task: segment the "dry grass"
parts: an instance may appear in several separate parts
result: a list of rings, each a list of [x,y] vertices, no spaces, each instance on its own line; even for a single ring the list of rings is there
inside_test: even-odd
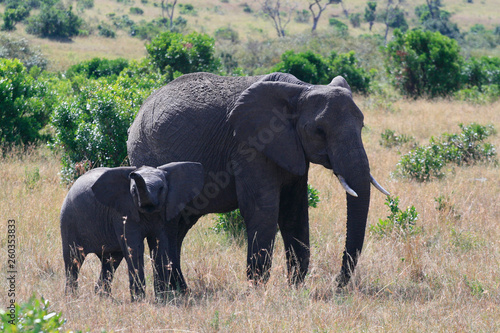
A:
[[[469,331],[496,332],[500,330],[500,177],[498,167],[477,166],[453,169],[445,180],[422,184],[394,179],[390,176],[399,157],[396,149],[385,149],[378,144],[380,133],[387,128],[415,136],[422,144],[431,136],[446,132],[458,132],[458,122],[492,123],[500,131],[500,103],[484,106],[473,106],[459,102],[399,101],[393,103],[391,112],[375,105],[371,99],[358,98],[358,103],[364,110],[367,129],[364,133],[365,146],[371,162],[372,172],[383,185],[401,200],[400,207],[415,206],[420,214],[418,224],[425,229],[423,233],[408,241],[390,237],[379,239],[368,232],[364,249],[353,284],[342,294],[335,294],[335,276],[339,269],[345,233],[345,195],[331,174],[321,166],[312,166],[310,181],[320,192],[321,202],[318,208],[311,210],[311,260],[310,273],[302,287],[292,289],[286,281],[282,243],[278,236],[271,279],[265,287],[250,288],[245,279],[245,250],[209,229],[213,222],[210,216],[204,218],[188,233],[183,250],[183,269],[192,293],[165,306],[155,305],[152,294],[151,267],[147,266],[147,300],[141,303],[130,303],[125,263],[119,268],[113,286],[114,300],[100,298],[92,293],[99,269],[97,257],[90,256],[83,267],[80,279],[80,296],[76,298],[64,296],[64,277],[58,220],[59,211],[67,189],[59,184],[57,158],[45,149],[32,150],[25,154],[3,158],[0,162],[0,237],[1,243],[0,282],[2,293],[6,291],[6,223],[8,219],[16,219],[19,243],[17,253],[19,271],[17,283],[17,302],[24,302],[34,293],[50,300],[53,310],[60,311],[67,320],[65,329],[90,331],[129,332],[191,331],[196,332],[224,331],[229,332],[334,332],[338,331],[399,332],[462,332]],[[368,222],[373,224],[388,214],[383,195],[374,192]],[[434,198],[444,194],[454,209],[437,211]],[[26,182],[27,174],[33,174],[38,167],[41,179],[34,183]],[[500,134],[489,140],[500,148]],[[2,295],[1,307],[5,306]]]

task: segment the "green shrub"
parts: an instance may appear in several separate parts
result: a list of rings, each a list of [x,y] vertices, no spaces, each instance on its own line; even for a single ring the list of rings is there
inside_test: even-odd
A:
[[[283,53],[281,56],[282,61],[273,67],[270,71],[275,71],[289,73],[306,82],[314,84],[328,84],[334,76],[341,75],[347,80],[353,91],[361,93],[368,93],[371,77],[364,69],[360,67],[353,51],[343,54],[339,54],[332,52],[328,60],[318,54],[308,51],[301,53],[296,53],[292,49]]]
[[[185,15],[196,15],[197,13],[193,5],[191,4],[179,4],[179,13]]]
[[[78,64],[72,66],[66,71],[66,76],[70,78],[76,75],[82,75],[87,78],[97,79],[101,77],[110,76],[116,77],[129,65],[128,60],[122,58],[118,58],[113,60],[102,58],[94,58],[88,61],[84,61]]]
[[[15,58],[20,60],[29,72],[32,67],[36,66],[41,69],[45,69],[47,65],[47,60],[40,51],[40,50],[30,45],[29,41],[23,38],[18,39],[8,35],[0,33],[0,58],[6,58],[11,59]]]
[[[496,164],[496,151],[494,146],[488,143],[482,142],[489,136],[496,133],[492,125],[484,126],[474,123],[467,126],[460,124],[459,126],[462,131],[460,134],[443,134],[439,139],[431,138],[429,146],[419,147],[402,156],[398,164],[396,173],[404,177],[417,180],[421,182],[443,177],[445,173],[440,170],[448,163],[453,163],[459,166],[470,165],[480,162],[492,163]]]
[[[386,57],[386,70],[393,85],[404,95],[415,97],[425,96],[432,97],[449,95],[460,88],[461,78],[461,66],[463,62],[457,42],[436,32],[424,32],[420,30],[412,30],[404,34],[396,29],[394,33],[394,40],[389,43],[385,49]]]
[[[349,16],[349,20],[352,26],[356,28],[359,27],[360,27],[361,21],[361,14],[359,13],[351,13]]]
[[[30,18],[26,30],[29,34],[33,34],[41,37],[58,38],[69,38],[78,35],[79,30],[83,23],[82,19],[73,13],[71,5],[68,10],[51,4],[44,4],[39,14]]]
[[[164,81],[144,76],[134,77],[134,70],[129,71],[125,70],[111,85],[104,80],[86,80],[81,84],[77,85],[73,88],[79,90],[75,97],[70,98],[59,105],[55,110],[52,117],[52,121],[56,134],[54,146],[63,148],[62,157],[63,169],[61,173],[63,181],[70,182],[80,175],[79,169],[82,165],[92,168],[101,166],[114,167],[126,164],[127,153],[126,149],[127,131],[143,101],[151,94],[152,90],[164,84]]]
[[[329,21],[329,25],[333,27],[334,27],[335,31],[341,35],[344,36],[348,34],[348,27],[346,24],[339,20],[335,18],[330,18]]]
[[[399,207],[399,197],[387,196],[385,204],[389,207],[390,213],[386,219],[379,219],[378,223],[374,225],[370,225],[370,231],[379,237],[391,236],[391,235],[395,234],[400,237],[406,238],[422,232],[422,228],[416,226],[416,222],[418,219],[418,213],[413,205],[409,207],[403,212]]]
[[[10,31],[15,30],[15,26],[17,23],[22,21],[29,16],[30,12],[29,8],[25,7],[24,5],[20,5],[15,8],[9,8],[9,5],[5,10],[3,16],[3,23],[0,30]]]
[[[144,13],[144,12],[141,8],[137,7],[130,7],[130,13],[136,15],[143,15]]]
[[[485,56],[480,58],[472,58],[467,61],[464,65],[462,71],[463,78],[465,86],[471,88],[475,86],[481,91],[491,85],[500,85],[500,57],[487,57]]]
[[[219,28],[216,30],[214,35],[216,39],[228,40],[234,43],[238,42],[239,41],[239,37],[238,32],[229,26],[227,27],[223,27]]]
[[[493,84],[484,86],[480,89],[476,86],[469,88],[465,88],[458,91],[454,93],[454,98],[458,100],[464,101],[475,104],[487,104],[492,103],[496,101],[500,98],[500,85]]]
[[[51,333],[60,332],[66,320],[62,318],[62,314],[54,312],[49,310],[50,306],[49,302],[42,297],[38,298],[32,296],[27,302],[20,305],[16,303],[15,305],[15,321],[11,315],[11,311],[7,312],[2,308],[0,311],[1,322],[0,323],[0,330],[5,333],[26,332],[47,332]]]
[[[347,80],[353,92],[357,92],[363,94],[367,94],[370,88],[370,84],[373,73],[369,73],[363,68],[359,64],[354,51],[350,51],[343,54],[337,54],[336,52],[332,52],[329,58],[329,65],[331,69],[332,76],[342,75]]]
[[[311,51],[307,51],[303,53],[296,53],[292,50],[284,52],[281,56],[281,61],[271,70],[285,73],[289,73],[301,80],[313,84],[328,84],[332,76],[330,68],[327,61],[320,55],[316,54]]]
[[[47,140],[48,137],[40,134],[40,130],[45,127],[48,122],[52,106],[55,102],[55,97],[43,80],[36,80],[28,74],[25,68],[19,60],[0,59],[0,148],[9,148],[13,145],[17,145],[22,144],[27,145],[35,142],[39,140]]]
[[[216,221],[215,226],[211,229],[218,233],[224,233],[232,238],[242,242],[246,234],[246,227],[243,218],[239,209],[226,213],[220,213],[216,214]],[[308,206],[311,207],[316,208],[318,203],[320,202],[319,191],[310,185],[308,183]]]
[[[385,132],[381,133],[381,140],[379,141],[380,145],[389,148],[402,146],[408,143],[413,144],[415,143],[415,138],[411,136],[404,134],[396,135],[394,130],[386,129]]]
[[[165,32],[153,39],[146,47],[152,65],[173,80],[175,71],[184,74],[201,71],[208,72],[219,72],[221,65],[220,60],[215,56],[214,39],[205,34],[195,32],[185,35],[173,32]]]
[[[311,14],[309,10],[304,9],[301,11],[297,10],[296,13],[295,18],[295,22],[300,23],[308,23],[310,19]]]
[[[116,32],[107,24],[103,23],[103,24],[98,25],[99,36],[101,36],[109,38],[116,38]]]

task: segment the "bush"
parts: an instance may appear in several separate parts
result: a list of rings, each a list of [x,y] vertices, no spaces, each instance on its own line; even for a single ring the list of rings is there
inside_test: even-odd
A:
[[[296,53],[292,50],[284,52],[281,56],[281,61],[271,70],[285,73],[289,73],[301,80],[313,84],[327,84],[331,78],[331,70],[326,60],[321,56],[309,51],[302,53]]]
[[[0,58],[6,58],[11,59],[15,58],[20,60],[29,72],[32,67],[36,66],[41,69],[45,69],[47,65],[47,60],[39,50],[35,48],[33,48],[27,40],[23,38],[19,39],[14,38],[4,34],[0,34]]]
[[[432,97],[449,95],[460,88],[462,59],[459,47],[456,41],[442,35],[438,32],[424,32],[420,30],[410,31],[404,34],[396,29],[394,33],[394,40],[387,44],[385,51],[387,56],[385,66],[393,85],[404,95],[415,97],[425,96]]]
[[[304,9],[301,11],[298,10],[296,11],[295,22],[300,23],[308,23],[310,18],[311,14],[309,10]]]
[[[128,60],[122,58],[118,58],[113,60],[102,58],[94,58],[90,60],[82,62],[78,64],[72,66],[67,70],[66,75],[70,78],[74,76],[79,74],[84,76],[87,78],[97,79],[101,77],[110,76],[114,76],[115,78],[129,65]]]
[[[144,13],[144,12],[141,8],[137,7],[131,7],[130,9],[130,13],[136,15],[143,15]]]
[[[402,146],[408,143],[413,144],[415,144],[415,138],[411,136],[404,134],[396,135],[394,130],[386,129],[385,132],[381,133],[381,139],[379,142],[381,146],[383,146],[387,148],[398,147]]]
[[[332,76],[342,75],[347,80],[353,92],[356,92],[364,94],[368,93],[370,86],[371,79],[373,75],[372,73],[367,73],[359,64],[354,51],[350,51],[344,54],[339,54],[332,52],[329,59]]]
[[[239,37],[238,32],[229,26],[227,27],[223,27],[219,28],[215,31],[215,35],[214,35],[216,39],[228,40],[234,43],[235,43],[239,41]]]
[[[112,30],[112,28],[108,25],[103,23],[98,26],[99,36],[101,36],[109,38],[116,38],[116,32]]]
[[[196,11],[193,5],[191,4],[179,4],[179,13],[185,15],[196,15]]]
[[[216,225],[211,229],[218,233],[224,233],[237,240],[242,241],[246,233],[246,227],[243,218],[239,209],[226,213],[220,213],[216,214]],[[318,203],[320,202],[319,191],[310,185],[308,183],[308,206],[311,207],[316,208]]]
[[[370,231],[380,237],[389,236],[395,233],[397,236],[405,238],[415,235],[423,231],[421,228],[416,226],[416,222],[418,219],[418,213],[413,205],[409,207],[403,212],[399,207],[399,197],[387,196],[385,204],[389,207],[390,213],[385,220],[379,219],[378,223],[374,225],[370,225]]]
[[[453,163],[460,166],[472,165],[479,162],[483,162],[496,164],[496,151],[494,146],[488,143],[482,142],[488,137],[496,133],[495,129],[492,125],[484,126],[474,123],[467,126],[459,123],[459,127],[463,131],[459,134],[443,134],[439,139],[431,138],[429,145],[424,147],[418,147],[407,154],[403,155],[398,164],[396,173],[404,177],[416,180],[421,182],[443,177],[445,173],[440,170],[448,163]]]
[[[62,162],[63,166],[62,175],[63,181],[70,182],[80,176],[79,171],[84,165],[86,169],[103,166],[114,167],[126,164],[127,153],[126,149],[127,131],[143,101],[151,94],[152,90],[164,84],[162,80],[151,82],[150,78],[138,75],[134,77],[134,69],[131,73],[125,70],[112,85],[103,80],[88,80],[73,88],[79,90],[77,95],[61,103],[55,110],[52,117],[52,121],[56,134],[54,146],[63,148]]]
[[[29,34],[33,34],[41,37],[58,38],[69,38],[78,35],[80,27],[83,23],[83,20],[73,13],[71,5],[67,10],[51,4],[44,4],[39,14],[29,19],[26,30]]]
[[[348,27],[346,24],[339,20],[335,18],[330,18],[329,21],[329,25],[333,27],[340,35],[344,36],[348,34]]]
[[[205,34],[194,32],[187,35],[171,32],[165,32],[153,39],[146,47],[152,65],[171,79],[173,79],[175,71],[184,74],[201,71],[208,72],[218,72],[221,66],[220,59],[215,57],[214,39]]]
[[[32,296],[27,302],[20,305],[16,303],[15,305],[15,316],[16,320],[14,323],[10,313],[6,312],[2,309],[0,309],[0,315],[1,319],[0,326],[0,330],[5,333],[24,332],[48,332],[52,333],[60,331],[66,320],[62,318],[62,313],[49,312],[50,305],[49,302],[42,297],[38,298]]]
[[[1,30],[10,31],[15,30],[15,25],[19,22],[20,22],[29,16],[30,12],[29,8],[28,8],[24,6],[18,6],[15,8],[9,8],[9,6],[8,5],[4,12],[3,17],[3,23],[1,27]]]
[[[359,66],[354,52],[351,51],[345,54],[338,54],[333,51],[328,59],[323,58],[322,56],[309,51],[301,53],[295,53],[292,49],[283,53],[281,57],[282,61],[273,67],[271,71],[277,71],[291,74],[303,81],[313,84],[328,84],[334,76],[341,75],[347,80],[353,91],[363,93],[368,93],[371,77],[364,69]]]
[[[500,85],[500,57],[487,57],[485,56],[480,58],[472,58],[467,61],[464,65],[462,71],[463,78],[465,86],[470,88],[475,86],[481,91],[491,85]]]
[[[19,60],[0,59],[0,147],[5,148],[9,148],[13,145],[27,145],[35,142],[39,140],[47,140],[48,137],[40,134],[40,130],[48,123],[50,113],[52,106],[55,102],[55,98],[49,90],[44,82],[40,80],[36,80],[28,74],[25,68]]]
[[[361,21],[361,14],[359,13],[351,13],[349,16],[349,20],[352,26],[356,28],[359,27],[360,27]]]

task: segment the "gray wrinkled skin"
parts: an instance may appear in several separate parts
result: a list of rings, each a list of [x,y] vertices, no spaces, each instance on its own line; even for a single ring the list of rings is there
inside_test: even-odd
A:
[[[249,279],[257,282],[268,278],[277,226],[284,239],[290,282],[301,282],[307,273],[310,255],[307,192],[307,174],[310,162],[320,164],[343,177],[359,197],[347,196],[347,230],[346,245],[338,286],[343,286],[348,282],[362,248],[370,197],[370,173],[369,164],[361,139],[363,115],[352,99],[350,87],[342,77],[336,77],[330,85],[309,85],[288,74],[277,73],[253,77],[222,77],[206,73],[195,73],[182,76],[160,89],[147,99],[129,130],[128,152],[131,163],[137,165],[156,165],[179,160],[188,160],[202,163],[205,171],[205,185],[201,193],[190,203],[172,223],[177,229],[177,254],[187,232],[202,214],[217,212],[226,212],[239,207],[246,223],[248,235],[247,275]],[[176,285],[186,285],[180,271],[172,275]]]
[[[169,228],[168,221],[175,217],[181,209],[199,193],[203,185],[203,168],[200,163],[180,162],[166,164],[157,168],[149,167],[96,168],[86,173],[75,182],[68,193],[63,204],[60,217],[63,254],[67,279],[66,288],[67,292],[76,292],[79,269],[88,253],[95,253],[103,263],[96,291],[109,296],[114,272],[124,257],[127,262],[132,300],[142,299],[145,294],[144,265],[144,238],[147,238],[155,269],[155,291],[158,298],[163,297],[162,292],[167,284],[171,273],[162,267],[168,266],[171,261],[168,256]],[[176,229],[171,232],[176,236]]]

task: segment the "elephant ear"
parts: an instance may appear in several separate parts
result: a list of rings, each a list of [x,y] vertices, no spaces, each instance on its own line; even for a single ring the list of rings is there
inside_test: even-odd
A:
[[[351,88],[346,80],[341,76],[336,76],[331,82],[329,85],[330,86],[341,87],[347,89],[352,98],[352,92]]]
[[[166,177],[168,189],[166,204],[166,219],[169,220],[177,216],[182,209],[196,196],[200,193],[204,185],[204,171],[203,167],[200,163],[190,162],[174,162],[157,167],[165,172],[166,172]]]
[[[138,219],[138,213],[136,206],[130,193],[130,182],[129,175],[137,168],[133,167],[119,167],[115,168],[110,168],[105,170],[92,186],[92,190],[96,199],[102,204],[113,209],[123,216],[130,218]]]
[[[234,130],[234,134],[237,140],[262,152],[281,167],[294,174],[301,175],[305,174],[307,166],[304,151],[295,127],[295,122],[299,115],[296,108],[299,97],[309,87],[305,86],[283,82],[260,81],[253,84],[240,95],[229,115],[228,119]]]

